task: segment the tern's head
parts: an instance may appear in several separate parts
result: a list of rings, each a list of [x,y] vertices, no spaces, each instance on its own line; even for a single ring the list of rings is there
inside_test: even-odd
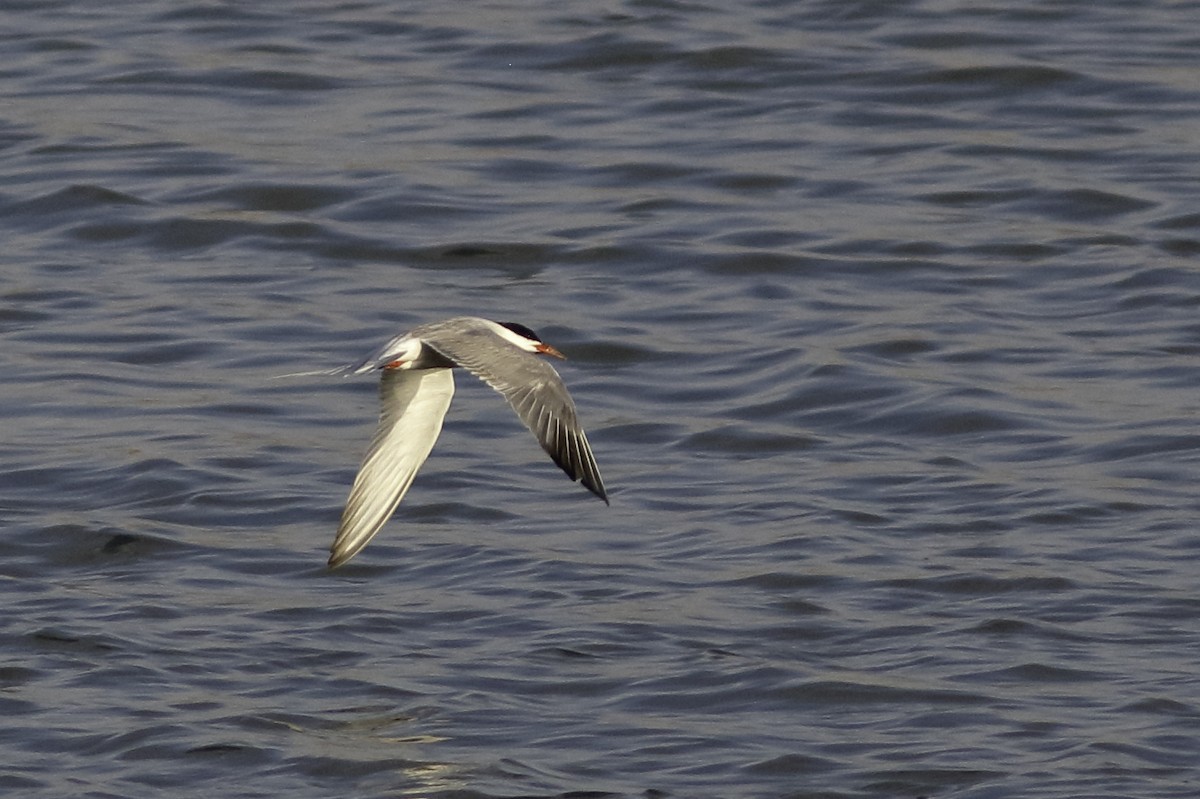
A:
[[[564,355],[555,348],[545,342],[531,329],[521,324],[512,322],[499,322],[500,326],[505,329],[502,334],[508,340],[523,350],[551,356],[561,359],[565,359]]]

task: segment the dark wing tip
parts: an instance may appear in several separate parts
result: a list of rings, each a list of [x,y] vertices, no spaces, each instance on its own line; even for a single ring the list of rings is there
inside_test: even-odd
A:
[[[544,447],[555,463],[574,481],[578,482],[608,505],[609,499],[589,444],[582,430],[568,431],[562,439],[547,438],[544,442]]]
[[[561,459],[557,454],[551,453],[554,461],[568,476],[571,480],[579,483],[597,497],[604,501],[607,506],[611,504],[600,476],[594,464],[586,465],[572,464],[571,462]]]
[[[592,493],[605,502],[606,505],[611,505],[609,498],[602,483],[593,483],[588,480],[586,480],[581,483],[592,492]]]

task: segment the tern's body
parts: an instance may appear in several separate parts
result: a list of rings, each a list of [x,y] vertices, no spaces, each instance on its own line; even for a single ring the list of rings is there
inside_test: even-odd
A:
[[[396,509],[434,445],[454,392],[453,367],[465,368],[502,394],[558,466],[607,503],[606,493],[586,436],[577,421],[574,403],[556,371],[537,354],[564,357],[524,326],[498,323],[479,318],[462,317],[420,326],[388,342],[364,361],[343,370],[347,374],[382,371],[380,422],[352,488],[330,553],[329,564],[332,568],[347,562],[369,542]]]

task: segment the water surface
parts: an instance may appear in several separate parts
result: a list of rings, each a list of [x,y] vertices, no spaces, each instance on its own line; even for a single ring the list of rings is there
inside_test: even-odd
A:
[[[0,788],[20,796],[807,797],[1193,797],[1200,781],[1197,563],[1199,216],[1195,209],[1200,121],[1194,2],[1140,5],[754,2],[739,4],[628,2],[495,3],[17,4],[0,13],[0,230],[0,329],[5,349],[0,458],[3,624]],[[562,477],[489,388],[463,376],[443,436],[396,518],[349,566],[329,572],[324,557],[377,412],[373,380],[273,376],[350,362],[407,327],[461,313],[522,321],[571,356],[559,369],[573,392],[612,498],[608,508]]]

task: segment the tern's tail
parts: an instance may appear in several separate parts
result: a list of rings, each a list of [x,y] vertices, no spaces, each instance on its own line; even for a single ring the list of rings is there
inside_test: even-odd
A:
[[[356,373],[358,364],[352,364],[331,369],[308,371],[275,375],[271,379],[277,379],[314,376],[347,376]]]

